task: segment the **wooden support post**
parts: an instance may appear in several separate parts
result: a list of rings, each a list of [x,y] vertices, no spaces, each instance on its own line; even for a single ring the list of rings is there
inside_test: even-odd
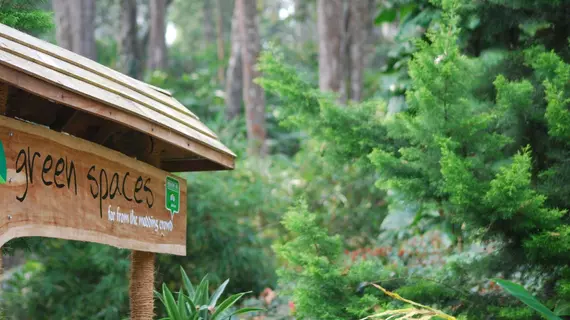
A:
[[[155,254],[151,252],[146,252],[133,250],[131,256],[130,284],[129,289],[130,300],[131,320],[152,320],[154,316],[154,268]],[[160,155],[156,149],[154,141],[150,138],[145,154],[140,156],[139,159],[148,163],[156,167],[160,167]]]
[[[154,266],[155,254],[150,252],[132,251],[131,258],[130,286],[129,288],[130,300],[131,320],[152,320],[154,316]]]

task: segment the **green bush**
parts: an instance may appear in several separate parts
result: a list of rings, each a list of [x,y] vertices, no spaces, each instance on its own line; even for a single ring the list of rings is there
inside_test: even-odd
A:
[[[43,10],[42,6],[46,4],[47,0],[4,0],[0,5],[0,23],[1,23],[28,33],[38,34],[53,29],[52,14]]]
[[[37,242],[38,247],[32,248],[34,254],[28,253],[28,260],[23,268],[7,279],[2,296],[2,307],[7,318],[19,320],[49,318],[66,320],[77,319],[119,319],[128,314],[129,251],[118,249],[103,245],[61,240],[44,239]]]
[[[443,0],[433,1],[442,15],[430,22],[431,27],[423,40],[415,41],[418,50],[408,64],[410,80],[403,109],[400,113],[387,112],[383,104],[370,101],[357,105],[337,106],[332,97],[320,93],[295,72],[295,68],[282,64],[283,59],[273,51],[267,51],[260,60],[264,76],[260,84],[281,97],[284,107],[282,122],[305,131],[323,147],[320,153],[332,163],[354,163],[363,168],[372,167],[376,169],[378,193],[384,193],[391,205],[402,203],[414,214],[408,227],[423,225],[417,232],[433,230],[426,225],[443,225],[452,242],[444,258],[444,268],[435,271],[428,265],[410,270],[451,286],[457,293],[443,292],[441,286],[430,287],[421,282],[410,281],[413,274],[405,274],[402,281],[392,283],[398,288],[416,293],[419,301],[441,296],[435,303],[471,318],[520,319],[536,315],[509,299],[499,299],[500,292],[489,284],[489,279],[501,275],[507,278],[519,278],[538,292],[549,308],[559,307],[568,302],[568,274],[564,266],[568,264],[569,223],[567,211],[570,207],[565,181],[570,177],[566,159],[570,153],[568,129],[570,68],[568,64],[567,21],[560,12],[568,9],[567,4],[559,1],[500,1],[480,2]],[[336,307],[324,314],[341,313],[350,294],[331,288],[326,292],[337,293],[338,297],[314,303],[306,312]],[[394,260],[407,257],[403,250]],[[310,281],[317,281],[321,275],[315,274]]]

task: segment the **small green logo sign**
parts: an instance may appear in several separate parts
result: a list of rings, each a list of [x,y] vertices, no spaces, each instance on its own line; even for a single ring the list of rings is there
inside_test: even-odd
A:
[[[5,184],[7,180],[7,169],[6,158],[2,142],[0,140],[0,184]]]
[[[171,177],[166,177],[165,195],[166,197],[165,203],[167,211],[168,210],[173,214],[179,213],[180,209],[180,188],[179,181]]]

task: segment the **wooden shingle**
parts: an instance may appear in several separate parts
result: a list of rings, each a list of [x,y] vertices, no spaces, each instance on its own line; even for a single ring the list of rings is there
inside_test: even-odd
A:
[[[70,51],[0,24],[0,82],[10,85],[12,95],[17,96],[8,102],[8,109],[5,115],[32,121],[65,132],[66,122],[74,122],[75,127],[85,126],[81,131],[77,128],[68,134],[80,134],[82,138],[113,148],[128,155],[128,147],[137,141],[114,141],[122,137],[135,137],[124,134],[131,130],[151,139],[152,152],[160,153],[161,168],[168,171],[193,171],[234,169],[235,156],[199,118],[171,96],[169,92],[134,79]],[[26,95],[38,96],[48,100],[52,104],[39,104]],[[54,117],[37,117],[38,112],[54,112]],[[33,120],[25,119],[28,114],[36,114]],[[97,118],[104,119],[102,124]]]

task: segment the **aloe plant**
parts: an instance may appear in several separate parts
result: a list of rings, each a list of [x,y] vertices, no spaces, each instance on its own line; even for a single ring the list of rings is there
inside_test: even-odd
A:
[[[232,312],[230,308],[236,304],[244,295],[251,292],[245,292],[232,295],[227,298],[218,304],[218,301],[222,295],[230,279],[223,282],[210,296],[208,276],[204,277],[196,288],[193,285],[182,267],[181,272],[183,284],[176,295],[164,284],[162,286],[162,292],[155,291],[155,295],[162,303],[165,307],[168,316],[160,320],[218,320],[230,319],[235,315],[258,311],[263,311],[263,309],[257,308],[243,308]]]

